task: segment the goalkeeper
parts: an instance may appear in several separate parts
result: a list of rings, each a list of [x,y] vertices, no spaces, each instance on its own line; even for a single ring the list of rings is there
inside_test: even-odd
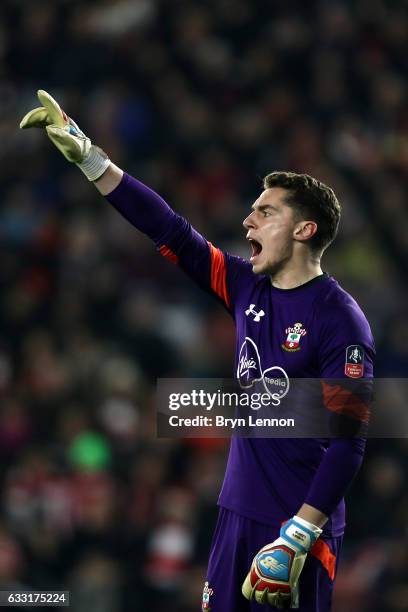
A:
[[[159,252],[182,269],[226,308],[235,321],[237,342],[235,370],[239,384],[246,389],[277,365],[291,378],[372,378],[374,347],[369,325],[355,300],[341,288],[335,279],[322,271],[320,263],[322,254],[335,238],[340,218],[340,206],[334,193],[329,187],[307,175],[275,171],[264,178],[264,188],[244,222],[251,251],[249,262],[215,247],[191,227],[185,219],[174,212],[160,196],[113,164],[102,150],[93,145],[50,95],[40,89],[38,95],[42,106],[29,112],[20,123],[22,128],[45,128],[50,139],[68,160],[75,163],[100,192],[131,223],[154,241]],[[274,439],[233,437],[219,502],[220,512],[212,544],[201,608],[213,612],[244,612],[268,609],[296,608],[305,612],[327,612],[330,608],[345,522],[344,496],[362,461],[365,441],[358,439]],[[323,400],[328,411],[342,412],[341,398],[328,394]],[[355,404],[351,417],[364,420],[364,412]]]

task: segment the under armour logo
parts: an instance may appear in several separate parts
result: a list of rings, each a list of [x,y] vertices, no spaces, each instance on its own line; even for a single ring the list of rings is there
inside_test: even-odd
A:
[[[259,322],[261,318],[261,317],[265,315],[265,313],[262,309],[258,312],[256,312],[255,308],[255,304],[251,304],[245,312],[246,316],[250,315],[248,314],[252,314],[254,315],[254,319],[252,319],[256,322]]]

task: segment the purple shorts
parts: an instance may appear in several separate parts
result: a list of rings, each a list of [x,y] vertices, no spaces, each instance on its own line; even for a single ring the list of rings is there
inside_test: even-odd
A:
[[[254,601],[248,602],[241,593],[241,586],[248,572],[255,554],[266,544],[274,541],[279,535],[279,529],[244,517],[224,508],[220,508],[219,515],[212,543],[206,581],[204,588],[202,608],[203,612],[266,612],[275,609],[268,605],[261,605]],[[331,607],[332,594],[342,540],[342,536],[334,538],[319,538],[308,555],[299,580],[300,612],[328,612]]]

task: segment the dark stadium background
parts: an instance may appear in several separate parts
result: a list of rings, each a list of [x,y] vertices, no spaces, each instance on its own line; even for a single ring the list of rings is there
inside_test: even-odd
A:
[[[1,177],[0,418],[1,489],[0,546],[0,588],[72,589],[74,612],[198,611],[226,452],[225,441],[157,440],[155,430],[154,394],[156,376],[230,376],[233,362],[233,327],[226,314],[154,250],[153,244],[127,224],[96,192],[77,169],[66,163],[41,132],[19,132],[19,118],[37,103],[34,91],[47,88],[115,162],[153,187],[215,244],[238,254],[247,254],[241,222],[261,188],[260,178],[273,168],[306,171],[334,187],[344,207],[342,228],[336,244],[324,259],[324,266],[358,299],[372,326],[378,348],[376,376],[406,376],[408,360],[408,213],[407,198],[408,134],[407,73],[408,10],[406,1],[371,0],[304,2],[232,0],[190,1],[173,0],[65,1],[2,0],[0,8],[0,173]],[[408,440],[370,440],[366,460],[348,498],[348,526],[333,611],[399,612],[408,609],[407,552],[408,493],[405,484],[408,453]]]

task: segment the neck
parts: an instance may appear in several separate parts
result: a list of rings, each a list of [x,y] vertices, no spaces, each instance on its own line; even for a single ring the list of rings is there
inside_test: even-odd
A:
[[[270,275],[272,285],[281,289],[291,289],[302,285],[323,273],[320,264],[320,260],[307,260],[295,265],[295,262],[289,262],[281,269]]]

